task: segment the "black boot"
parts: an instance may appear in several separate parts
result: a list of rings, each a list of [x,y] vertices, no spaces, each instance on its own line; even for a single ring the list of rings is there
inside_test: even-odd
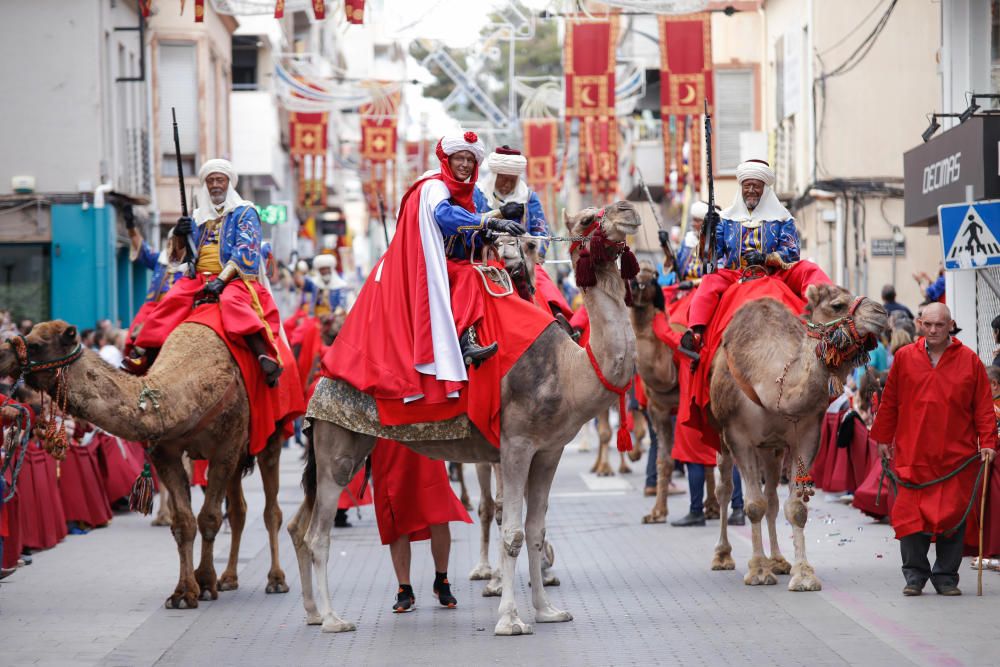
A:
[[[460,340],[460,345],[464,361],[467,366],[472,366],[478,368],[480,364],[494,355],[498,351],[498,346],[496,342],[484,347],[479,345],[474,326],[470,327],[462,333]]]
[[[345,509],[338,509],[335,515],[334,528],[348,528],[353,526],[348,520],[348,511]]]
[[[727,520],[727,524],[731,526],[742,526],[746,524],[745,514],[743,508],[736,508],[731,510],[731,512]]]
[[[706,519],[703,511],[695,512],[693,511],[684,517],[671,523],[672,526],[679,527],[704,526],[706,525]]]
[[[457,600],[452,594],[450,588],[450,584],[447,578],[447,573],[436,572],[435,580],[433,586],[433,593],[438,599],[440,604],[448,608],[455,608],[457,605]]]
[[[415,597],[413,591],[412,586],[408,584],[400,584],[397,594],[397,599],[392,608],[393,613],[406,613],[413,610],[415,606]]]

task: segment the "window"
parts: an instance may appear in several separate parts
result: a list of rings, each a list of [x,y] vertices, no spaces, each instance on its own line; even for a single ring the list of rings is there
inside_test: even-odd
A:
[[[232,41],[232,90],[257,90],[258,84],[257,64],[258,60],[258,36],[233,36]]]
[[[175,108],[179,132],[182,164],[186,175],[194,175],[197,158],[199,135],[198,90],[196,46],[192,43],[161,43],[158,47],[158,68],[157,73],[159,114],[158,120],[161,175],[167,177],[177,177],[177,166],[174,152],[173,127],[171,108]]]
[[[0,302],[2,309],[10,311],[15,322],[24,319],[31,319],[36,322],[50,319],[50,304],[49,287],[51,282],[50,273],[50,244],[0,244]]]
[[[716,126],[715,131],[717,156],[715,160],[718,171],[722,174],[732,174],[740,162],[740,133],[754,130],[755,105],[754,74],[753,69],[716,69],[714,73],[715,85]]]

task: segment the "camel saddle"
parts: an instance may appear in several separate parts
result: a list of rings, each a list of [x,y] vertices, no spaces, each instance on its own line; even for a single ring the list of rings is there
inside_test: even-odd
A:
[[[401,442],[455,440],[470,438],[473,433],[472,425],[467,416],[463,414],[447,420],[399,425],[385,425],[380,422],[375,398],[360,391],[344,381],[324,377],[319,380],[308,406],[306,419],[319,419],[330,422],[354,432]]]

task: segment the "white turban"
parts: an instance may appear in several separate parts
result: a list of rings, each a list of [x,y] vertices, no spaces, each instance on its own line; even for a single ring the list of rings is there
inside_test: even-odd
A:
[[[511,175],[520,177],[525,173],[527,166],[527,159],[518,151],[504,146],[496,149],[487,159],[487,165],[490,171],[495,174]]]
[[[313,268],[317,270],[325,268],[332,269],[334,268],[336,262],[334,256],[329,254],[321,254],[313,258]]]
[[[775,173],[770,167],[766,161],[754,159],[745,161],[738,166],[736,173],[738,183],[742,184],[746,180],[753,179],[760,180],[767,186],[773,186],[775,182]]]
[[[692,204],[690,210],[692,218],[704,220],[709,210],[707,203],[699,200]]]
[[[485,146],[476,133],[470,131],[458,136],[448,136],[442,137],[439,143],[439,147],[445,157],[450,156],[458,152],[463,150],[471,152],[476,157],[477,164],[481,164],[485,157],[486,153]],[[440,154],[439,159],[445,159]]]
[[[226,215],[240,206],[252,206],[251,202],[245,200],[236,192],[235,187],[238,181],[238,175],[230,162],[222,159],[211,159],[204,162],[199,172],[200,187],[197,194],[197,202],[198,206],[193,213],[194,220],[200,225],[207,221]],[[220,205],[213,205],[209,191],[205,183],[208,176],[214,173],[222,174],[228,177],[229,183],[226,198]]]

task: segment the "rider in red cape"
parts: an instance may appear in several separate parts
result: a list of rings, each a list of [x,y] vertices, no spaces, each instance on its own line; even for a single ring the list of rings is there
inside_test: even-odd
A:
[[[322,361],[326,376],[342,380],[375,398],[382,423],[393,424],[438,421],[465,413],[487,439],[499,446],[500,379],[553,319],[515,294],[502,297],[490,296],[503,290],[468,261],[483,247],[483,234],[489,231],[523,236],[525,230],[519,223],[496,218],[494,213],[475,215],[472,197],[479,165],[486,150],[473,132],[457,137],[443,137],[436,147],[441,169],[426,173],[407,191],[402,200],[395,235],[387,251],[371,272],[338,336]]]

